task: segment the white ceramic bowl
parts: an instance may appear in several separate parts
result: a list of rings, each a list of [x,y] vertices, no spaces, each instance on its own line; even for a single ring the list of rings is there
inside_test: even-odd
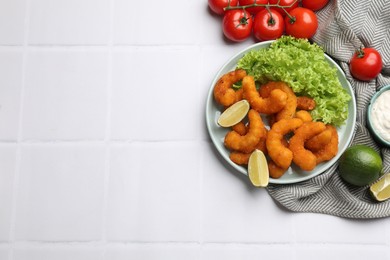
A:
[[[376,100],[380,95],[386,91],[390,91],[390,85],[388,85],[383,87],[382,86],[381,90],[374,94],[369,105],[368,104],[367,113],[367,126],[369,130],[373,136],[376,141],[382,145],[388,147],[390,147],[390,142],[386,140],[378,133],[373,125],[372,121],[372,117],[371,114],[373,105]],[[386,116],[390,116],[390,115],[386,115]]]

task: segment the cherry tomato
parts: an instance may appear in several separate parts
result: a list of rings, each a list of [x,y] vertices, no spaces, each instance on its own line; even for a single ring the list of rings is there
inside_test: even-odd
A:
[[[330,0],[303,0],[301,1],[302,7],[304,7],[310,9],[314,11],[317,11],[321,9],[326,6],[329,1]]]
[[[284,11],[282,8],[276,7],[271,7],[271,9],[273,9],[279,12],[282,16],[286,16],[286,12],[284,12],[287,11],[288,13],[299,6],[299,1],[297,0],[269,0],[269,4],[277,4],[279,1],[279,5],[282,6],[291,6],[287,8],[283,8],[286,10]]]
[[[285,18],[285,24],[286,34],[293,36],[297,38],[311,38],[316,33],[318,26],[318,22],[316,14],[312,10],[305,8],[301,7],[297,7],[290,12],[291,18],[287,16]]]
[[[353,76],[357,79],[364,81],[368,81],[376,78],[382,69],[382,60],[381,56],[378,51],[372,48],[361,48],[355,52],[350,61],[350,71]]]
[[[228,6],[229,2],[229,0],[208,0],[208,5],[211,10],[215,13],[219,15],[223,15],[225,13],[224,8]],[[230,0],[230,6],[237,6],[238,4],[238,0]]]
[[[274,10],[263,10],[256,15],[254,19],[253,26],[253,31],[254,35],[259,41],[272,40],[276,39],[282,36],[284,32],[284,20],[282,15],[278,12]]]
[[[259,4],[268,4],[268,0],[239,0],[239,5],[242,6],[254,4],[254,3]],[[250,12],[252,14],[256,14],[261,11],[265,9],[265,6],[261,6],[257,7],[250,7],[245,9]]]
[[[236,9],[234,10],[230,10],[225,14],[222,22],[224,35],[229,39],[233,41],[238,42],[242,41],[248,38],[251,34],[252,27],[253,21],[252,17],[249,12],[242,9]]]

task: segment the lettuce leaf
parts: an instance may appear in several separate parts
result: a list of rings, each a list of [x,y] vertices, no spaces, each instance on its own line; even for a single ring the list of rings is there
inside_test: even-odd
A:
[[[238,62],[237,68],[246,70],[248,74],[253,76],[255,80],[261,83],[265,83],[269,81],[283,81],[290,85],[297,96],[303,95],[312,97],[316,102],[316,107],[311,113],[314,120],[338,126],[342,125],[348,117],[348,103],[351,97],[346,90],[342,86],[337,76],[337,69],[329,64],[325,58],[323,49],[315,43],[311,43],[305,39],[299,39],[289,36],[283,36],[272,43],[270,47],[251,51],[245,54]]]

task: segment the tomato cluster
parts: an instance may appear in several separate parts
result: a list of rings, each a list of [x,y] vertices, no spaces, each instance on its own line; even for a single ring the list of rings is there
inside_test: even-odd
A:
[[[315,12],[325,7],[329,0],[208,0],[208,5],[213,12],[219,15],[223,15],[222,27],[224,35],[231,41],[238,42],[245,40],[253,34],[257,41],[274,40],[285,34],[293,36],[297,38],[310,38],[317,32],[318,22]]]

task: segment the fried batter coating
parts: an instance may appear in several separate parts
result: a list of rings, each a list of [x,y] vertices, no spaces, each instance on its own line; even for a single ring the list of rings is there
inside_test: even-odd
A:
[[[327,127],[324,131],[306,141],[305,143],[305,147],[309,150],[313,152],[318,151],[325,147],[331,140],[332,136],[332,131],[331,129]]]
[[[282,119],[274,124],[268,133],[266,144],[268,154],[275,163],[278,166],[286,170],[290,165],[292,161],[293,157],[292,151],[284,145],[284,141],[283,140],[285,135],[299,127],[303,124],[302,120],[298,118],[293,118],[289,119]]]
[[[305,122],[309,122],[313,121],[312,117],[310,113],[311,112],[309,112],[305,110],[300,110],[295,113],[295,117],[298,118],[302,119],[304,123]]]
[[[244,122],[241,122],[237,123],[238,124],[232,126],[232,130],[236,132],[241,135],[245,135],[247,132],[247,127]]]
[[[286,93],[287,95],[286,105],[276,114],[276,121],[280,121],[279,120],[284,118],[285,119],[293,118],[297,107],[297,98],[295,94],[291,88],[286,83],[282,82],[275,82],[271,81],[266,84],[261,86],[259,90],[261,97],[266,98],[268,98],[273,90],[278,89],[279,89]]]
[[[283,91],[279,89],[276,89],[270,92],[269,97],[265,98],[262,98],[256,88],[255,82],[253,76],[245,76],[242,81],[243,94],[243,98],[249,101],[251,107],[260,113],[267,114],[271,114],[276,113],[283,109],[287,102],[287,94]]]
[[[235,91],[232,87],[233,84],[239,81],[245,77],[246,75],[246,71],[241,69],[237,69],[239,70],[232,71],[225,74],[218,80],[214,88],[213,92],[216,102],[226,107],[227,107],[242,99],[242,96],[243,92],[244,91],[240,90]]]
[[[266,136],[266,130],[263,122],[261,117],[259,113],[253,109],[250,109],[248,113],[249,124],[247,133],[245,135],[241,135],[234,131],[228,132],[226,136],[224,142],[225,146],[231,150],[245,153],[249,153],[253,151],[261,138]]]
[[[286,172],[288,168],[286,169],[284,169],[276,165],[274,161],[270,160],[268,163],[269,174],[271,178],[277,179],[283,176],[285,172]]]
[[[332,136],[330,142],[324,146],[321,150],[314,152],[315,157],[316,155],[317,160],[317,164],[321,163],[322,162],[330,160],[337,155],[338,151],[338,135],[336,127],[335,127],[331,125],[327,125],[326,128],[331,130]]]
[[[249,156],[250,158],[251,153],[247,153],[239,152],[232,151],[229,156],[231,160],[235,163],[239,165],[247,165],[249,161]],[[267,137],[262,137],[257,145],[256,145],[255,149],[261,150],[265,155],[267,152],[265,144],[266,138]]]
[[[316,107],[316,103],[314,99],[311,98],[306,96],[301,96],[297,97],[297,108],[301,110],[307,110],[311,111],[312,110]]]
[[[251,153],[234,152],[235,151],[231,152],[229,156],[230,160],[239,165],[247,165],[249,161],[249,156],[250,158]]]
[[[294,134],[290,140],[289,144],[289,148],[293,154],[293,162],[303,170],[307,171],[311,171],[316,167],[317,163],[317,157],[309,150],[305,149],[304,145],[305,141],[317,135],[326,129],[325,123],[320,122],[307,122],[295,130]]]

